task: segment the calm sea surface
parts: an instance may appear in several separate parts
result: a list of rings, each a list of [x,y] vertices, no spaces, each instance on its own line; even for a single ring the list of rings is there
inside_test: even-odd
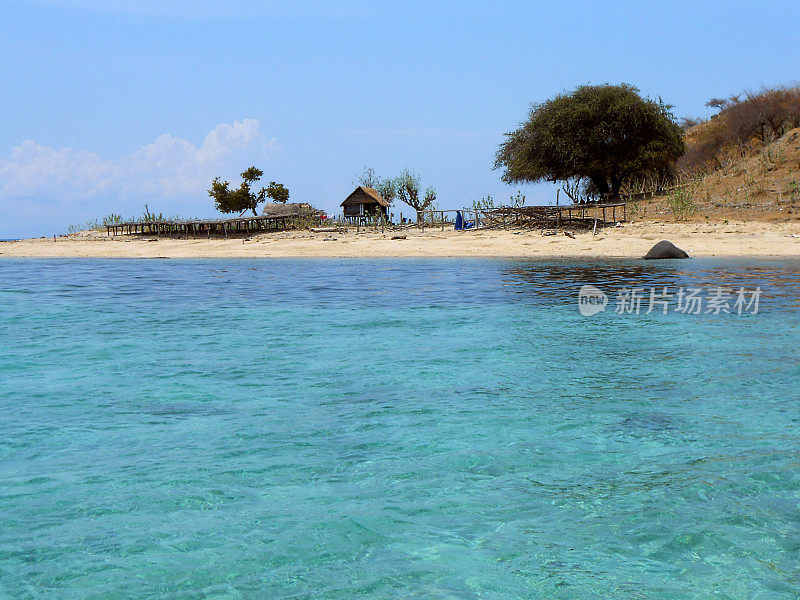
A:
[[[0,261],[0,599],[372,599],[797,598],[800,594],[800,261],[754,261],[609,262],[472,260],[5,260]],[[758,314],[613,314],[622,287],[719,286],[762,288]],[[610,293],[607,311],[588,318],[578,313],[578,289],[586,282]]]

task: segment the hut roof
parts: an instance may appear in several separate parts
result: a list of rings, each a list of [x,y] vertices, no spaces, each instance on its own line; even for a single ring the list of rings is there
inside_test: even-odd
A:
[[[340,206],[344,206],[348,204],[372,204],[376,203],[385,207],[389,207],[390,205],[386,200],[382,198],[376,190],[372,188],[364,186],[359,186],[342,202]],[[373,201],[365,201],[362,195],[363,193]]]
[[[315,212],[318,210],[307,203],[289,203],[285,204],[281,203],[268,203],[263,206],[262,214],[271,217],[277,217],[290,216]]]

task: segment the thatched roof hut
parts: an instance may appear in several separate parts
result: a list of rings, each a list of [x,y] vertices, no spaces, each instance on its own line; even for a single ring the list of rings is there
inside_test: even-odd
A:
[[[388,210],[390,205],[375,189],[364,186],[359,186],[340,204],[344,209],[344,216],[352,218],[357,217],[376,217],[381,215],[388,216]]]
[[[268,203],[263,206],[262,214],[266,216],[275,217],[285,217],[316,214],[322,212],[307,203]]]

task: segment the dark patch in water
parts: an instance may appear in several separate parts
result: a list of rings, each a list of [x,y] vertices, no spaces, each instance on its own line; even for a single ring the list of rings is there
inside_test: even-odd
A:
[[[662,413],[639,413],[627,417],[621,423],[621,428],[626,430],[667,431],[672,431],[677,429],[677,424],[672,416]]]

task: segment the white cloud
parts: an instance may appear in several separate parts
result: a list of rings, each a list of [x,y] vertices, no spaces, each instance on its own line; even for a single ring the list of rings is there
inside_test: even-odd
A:
[[[9,159],[0,159],[0,200],[37,197],[44,201],[56,203],[97,196],[110,196],[122,199],[136,195],[146,195],[167,198],[204,194],[212,177],[228,173],[232,157],[242,156],[243,162],[235,166],[243,168],[246,155],[250,162],[264,161],[276,147],[276,142],[262,134],[258,120],[250,119],[231,124],[221,124],[207,134],[201,145],[197,146],[186,140],[166,134],[128,155],[115,160],[105,159],[94,153],[67,148],[58,149],[40,145],[33,141],[26,141],[11,150]]]
[[[213,214],[213,203],[206,193],[211,181],[217,175],[235,180],[240,172],[252,164],[269,172],[269,161],[277,149],[277,141],[263,134],[258,119],[247,119],[233,124],[220,124],[208,133],[200,145],[165,133],[129,155],[114,159],[102,157],[96,153],[69,148],[52,148],[29,140],[10,150],[7,158],[0,158],[0,239],[65,230],[67,226],[103,217],[112,212],[128,217],[141,214],[146,202],[151,209],[167,214],[180,214],[187,217]]]

